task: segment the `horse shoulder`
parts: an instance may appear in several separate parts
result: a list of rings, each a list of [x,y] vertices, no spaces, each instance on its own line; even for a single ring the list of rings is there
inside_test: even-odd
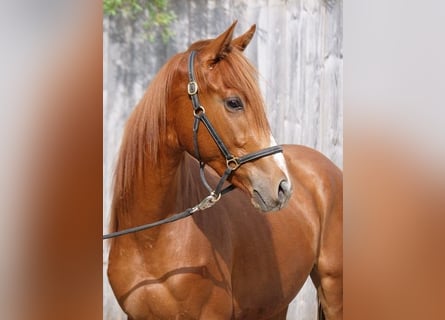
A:
[[[336,233],[341,232],[341,227],[336,227],[335,234],[330,235],[325,231],[332,230],[331,225],[342,223],[342,212],[343,206],[342,202],[343,196],[343,177],[342,172],[334,163],[321,153],[311,148],[299,145],[284,145],[284,153],[289,170],[294,184],[306,190],[315,206],[318,213],[318,222],[320,229],[320,241],[327,237],[342,237]]]
[[[321,153],[311,148],[299,145],[284,145],[284,154],[294,183],[301,185],[313,196],[314,200],[317,205],[320,212],[325,214],[330,211],[335,204],[342,199],[342,172],[334,163]]]
[[[323,310],[328,319],[342,319],[342,264],[343,258],[342,251],[343,243],[342,239],[343,227],[343,183],[342,172],[327,158],[317,151],[303,146],[285,146],[284,151],[294,183],[301,184],[310,192],[319,214],[318,218],[319,232],[315,266],[311,274],[318,291]]]

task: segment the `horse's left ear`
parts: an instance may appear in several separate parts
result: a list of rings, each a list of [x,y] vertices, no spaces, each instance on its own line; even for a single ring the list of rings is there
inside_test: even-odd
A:
[[[235,47],[241,51],[245,51],[244,50],[248,45],[253,37],[256,30],[256,24],[252,25],[250,29],[242,35],[232,40],[231,44],[234,48]]]
[[[210,41],[202,50],[202,58],[205,63],[208,67],[211,67],[217,63],[221,60],[230,52],[231,48],[231,43],[233,36],[234,29],[238,21],[235,21],[227,30],[216,38]]]

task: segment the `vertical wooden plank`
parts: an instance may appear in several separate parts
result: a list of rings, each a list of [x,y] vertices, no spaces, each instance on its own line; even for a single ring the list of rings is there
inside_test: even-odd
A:
[[[298,117],[299,102],[298,99],[299,95],[296,84],[300,78],[299,75],[299,71],[296,66],[297,66],[299,59],[298,41],[299,37],[299,1],[288,1],[286,5],[286,11],[285,24],[286,32],[286,50],[283,50],[282,54],[285,55],[286,67],[287,72],[285,81],[287,82],[286,103],[282,106],[284,115],[282,120],[283,132],[277,139],[282,143],[295,143],[296,133],[301,126],[301,122]]]
[[[189,5],[189,10],[188,14],[189,18],[189,44],[201,39],[206,39],[208,34],[207,29],[207,22],[209,19],[209,12],[207,9],[207,0],[195,0],[189,1],[190,7]]]
[[[321,146],[321,151],[323,152],[338,165],[342,167],[343,163],[342,159],[343,153],[343,138],[342,134],[343,130],[342,95],[342,63],[343,59],[342,54],[342,1],[328,1],[324,7],[324,14],[325,18],[324,27],[324,35],[323,39],[324,43],[322,55],[323,55],[323,72],[321,82],[323,95],[321,97],[321,115],[322,127],[320,133],[322,137]]]
[[[168,42],[168,55],[172,56],[177,53],[185,50],[188,46],[190,41],[190,36],[189,27],[190,25],[189,14],[190,1],[169,1],[170,5],[170,9],[174,12],[176,16],[175,23],[170,26],[173,33],[172,38]]]
[[[209,18],[207,22],[206,22],[208,26],[207,31],[207,38],[213,38],[215,37],[227,29],[233,21],[231,14],[231,6],[229,0],[225,0],[217,1],[213,0],[209,2],[209,8],[208,6]]]
[[[304,1],[302,11],[302,59],[300,67],[304,72],[302,83],[302,93],[304,96],[303,120],[306,126],[302,131],[302,136],[301,143],[305,145],[311,146],[317,149],[318,143],[319,95],[315,92],[319,92],[319,75],[318,52],[317,48],[319,43],[319,37],[318,10],[318,4],[313,1]]]
[[[255,23],[257,26],[256,34],[250,43],[248,47],[244,53],[254,66],[257,67],[258,65],[258,40],[257,42],[259,32],[258,25],[258,19],[260,7],[256,2],[258,1],[250,1],[244,0],[245,6],[245,10],[242,16],[239,20],[239,26],[238,28],[240,33],[242,33],[249,29]]]

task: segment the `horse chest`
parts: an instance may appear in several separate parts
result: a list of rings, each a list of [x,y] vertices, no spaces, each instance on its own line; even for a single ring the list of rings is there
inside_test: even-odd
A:
[[[275,313],[286,306],[295,296],[306,280],[313,266],[315,258],[315,239],[312,233],[306,233],[301,217],[284,212],[272,213],[269,217],[260,216],[256,219],[251,219],[249,224],[243,226],[243,231],[238,233],[237,241],[239,245],[236,248],[233,262],[232,275],[232,291],[235,307],[235,313],[239,319],[261,319]]]
[[[139,317],[153,319],[199,319],[206,310],[215,308],[225,310],[228,320],[232,311],[232,303],[230,291],[230,275],[228,267],[218,253],[212,253],[209,245],[197,245],[194,240],[183,242],[182,248],[178,243],[167,236],[166,239],[158,239],[157,246],[144,250],[134,250],[131,255],[126,255],[124,259],[112,262],[113,274],[119,274],[119,278],[124,279],[126,284],[114,282],[114,291],[124,311],[135,318]],[[165,242],[170,242],[168,246],[160,246]]]

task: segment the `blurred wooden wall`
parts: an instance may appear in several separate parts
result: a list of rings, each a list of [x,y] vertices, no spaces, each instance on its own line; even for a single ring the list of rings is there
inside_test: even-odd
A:
[[[188,45],[200,39],[215,37],[226,29],[235,19],[239,22],[234,35],[241,34],[253,24],[257,24],[257,33],[245,53],[259,70],[261,87],[267,106],[267,112],[273,133],[278,143],[302,144],[321,151],[339,166],[343,166],[343,151],[342,68],[343,59],[342,48],[342,0],[250,0],[232,1],[198,0],[170,1],[170,7],[177,17],[171,26],[174,36],[165,44],[158,35],[152,42],[148,41],[142,26],[143,22],[122,18],[104,18],[103,49],[104,89],[104,168],[104,232],[107,232],[110,202],[110,189],[114,164],[126,118],[143,94],[148,84],[160,68],[173,54],[186,50]],[[290,306],[287,319],[315,319],[316,305],[315,290],[309,280]],[[115,302],[106,277],[107,247],[104,243],[104,319],[126,319]]]

